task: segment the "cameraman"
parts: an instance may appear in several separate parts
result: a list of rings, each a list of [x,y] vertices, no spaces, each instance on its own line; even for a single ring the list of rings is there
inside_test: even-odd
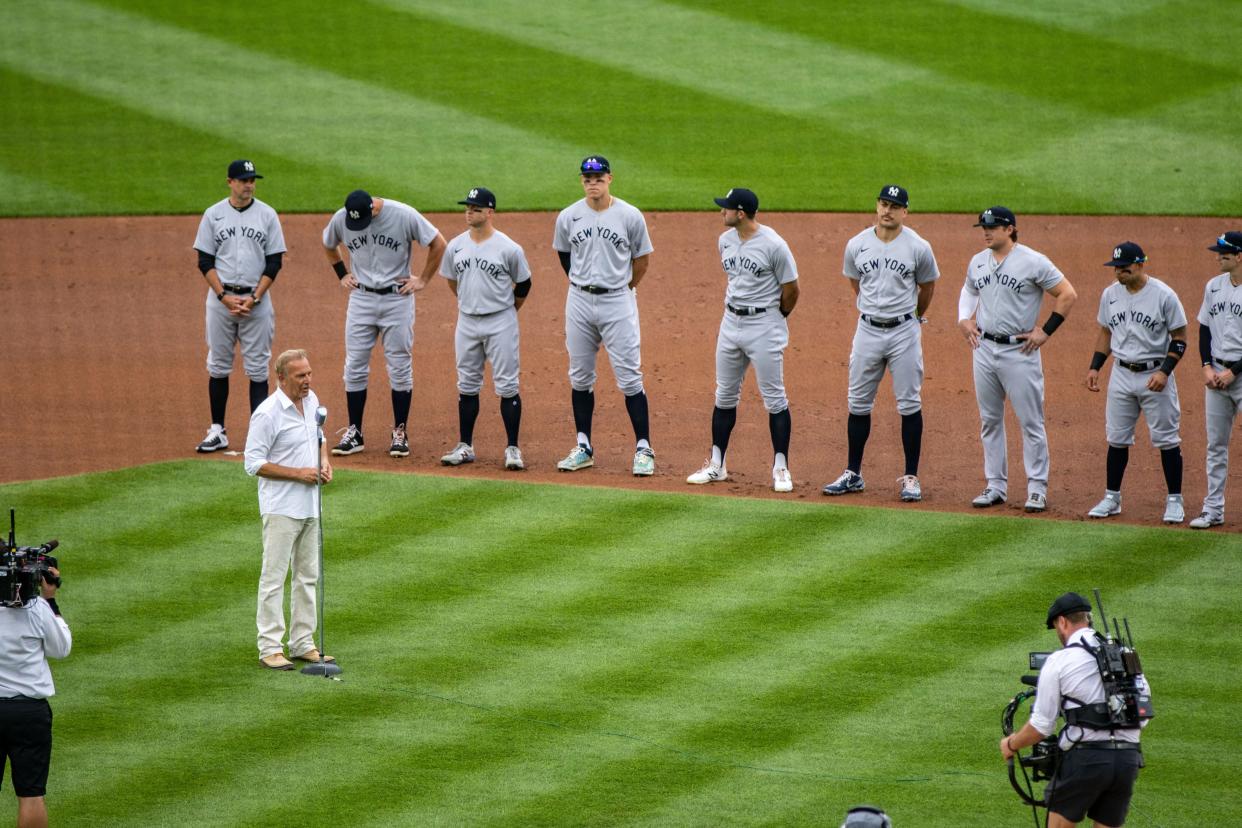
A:
[[[1139,728],[1098,728],[1067,724],[1060,736],[1061,757],[1054,776],[1047,789],[1048,828],[1069,828],[1089,816],[1097,828],[1117,828],[1124,824],[1139,769],[1143,766]],[[1047,613],[1047,627],[1055,630],[1064,648],[1049,655],[1041,671],[1029,720],[1020,731],[1000,740],[1000,750],[1006,761],[1055,732],[1057,717],[1068,710],[1105,702],[1104,687],[1095,656],[1085,647],[1099,648],[1099,636],[1091,627],[1091,604],[1081,595],[1070,591],[1057,598]],[[1140,677],[1143,691],[1147,691],[1145,678]]]
[[[40,583],[41,597],[34,597],[19,607],[0,606],[0,781],[5,762],[11,760],[12,784],[18,800],[17,825],[21,828],[34,828],[48,824],[44,799],[52,746],[52,712],[47,699],[55,693],[51,672],[45,658],[63,658],[69,655],[72,642],[70,630],[61,616],[54,597],[59,585],[59,570],[48,567],[51,583],[45,576]]]

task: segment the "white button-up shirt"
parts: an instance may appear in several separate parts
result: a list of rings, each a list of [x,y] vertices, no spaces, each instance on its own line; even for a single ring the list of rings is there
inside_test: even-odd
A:
[[[278,387],[252,414],[244,455],[245,471],[255,477],[262,466],[268,463],[291,467],[317,467],[318,438],[314,415],[319,403],[312,389],[302,401],[302,413],[298,412],[294,402]],[[259,510],[262,515],[274,514],[299,519],[318,517],[315,486],[298,481],[260,477],[258,483]]]
[[[45,598],[37,597],[21,608],[0,607],[0,697],[48,698],[55,694],[53,680],[46,658],[63,658],[70,654],[72,640],[71,633],[65,621],[54,613]]]

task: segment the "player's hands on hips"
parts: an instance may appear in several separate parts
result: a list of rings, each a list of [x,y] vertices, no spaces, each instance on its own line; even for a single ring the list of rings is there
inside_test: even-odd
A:
[[[978,348],[979,342],[979,330],[973,317],[958,321],[959,332],[960,331],[972,349]]]
[[[1092,369],[1087,372],[1086,379],[1086,385],[1087,389],[1093,392],[1099,392],[1100,388],[1098,381],[1099,377],[1099,371],[1095,369]]]
[[[1156,371],[1149,379],[1146,386],[1150,390],[1157,392],[1163,391],[1167,384],[1168,380],[1168,375],[1161,371]]]
[[[352,272],[346,274],[346,276],[340,280],[340,284],[347,290],[354,290],[358,288],[360,284]]]
[[[1049,338],[1047,334],[1040,328],[1036,328],[1031,331],[1021,334],[1015,335],[1015,339],[1023,342],[1020,352],[1024,354],[1029,354],[1039,349]]]

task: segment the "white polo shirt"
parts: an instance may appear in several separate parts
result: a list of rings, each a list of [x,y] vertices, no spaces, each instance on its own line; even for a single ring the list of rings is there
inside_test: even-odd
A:
[[[252,476],[257,476],[260,468],[267,463],[293,467],[313,467],[317,465],[317,428],[313,414],[320,403],[312,389],[302,401],[302,413],[298,412],[294,402],[278,387],[252,414],[244,455],[245,471]],[[318,517],[314,485],[296,481],[260,477],[258,481],[259,510],[262,515],[274,514],[299,519]]]
[[[21,608],[0,607],[0,697],[7,698],[19,696],[44,700],[54,695],[55,689],[47,658],[63,658],[69,655],[72,642],[71,633],[65,621],[54,613],[45,598],[37,597]]]

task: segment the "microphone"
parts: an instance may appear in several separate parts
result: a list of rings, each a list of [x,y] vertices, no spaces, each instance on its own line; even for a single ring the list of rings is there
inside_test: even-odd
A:
[[[47,554],[58,548],[59,544],[58,539],[53,539],[38,547],[39,552],[43,554]]]
[[[326,422],[327,410],[325,406],[318,406],[315,412],[315,420],[317,425],[321,426]]]

